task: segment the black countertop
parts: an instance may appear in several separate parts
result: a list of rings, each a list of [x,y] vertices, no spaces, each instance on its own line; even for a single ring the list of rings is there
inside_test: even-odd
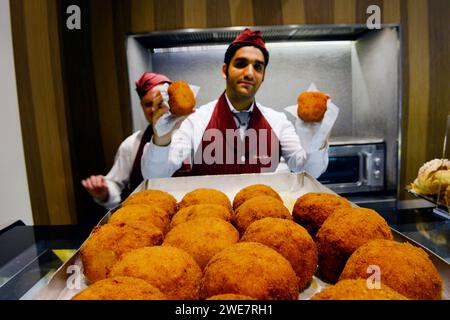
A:
[[[28,226],[16,224],[7,229],[0,231],[0,300],[31,299],[33,294],[30,290],[35,286],[44,285],[46,279],[64,263],[81,245],[84,240],[88,237],[91,228],[85,228],[78,226],[71,225],[59,226]]]
[[[0,231],[0,300],[32,299],[38,290],[45,285],[49,278],[80,246],[90,233],[92,227],[68,226],[34,226],[14,225],[9,228]],[[408,201],[401,204],[392,205],[386,202],[358,203],[363,207],[373,208],[383,216],[392,228],[398,231],[407,237],[427,248],[450,264],[450,220],[433,212],[433,206],[421,203]]]

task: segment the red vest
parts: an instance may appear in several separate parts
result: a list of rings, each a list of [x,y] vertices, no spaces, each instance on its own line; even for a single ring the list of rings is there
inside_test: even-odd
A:
[[[137,187],[143,180],[141,169],[141,160],[143,152],[144,147],[146,143],[150,142],[153,135],[153,130],[151,125],[149,125],[144,132],[140,142],[135,158],[132,169],[130,173],[130,178],[128,183],[122,191],[121,196],[122,200],[128,197]]]
[[[264,117],[255,103],[244,141],[241,140],[238,129],[225,97],[224,92],[219,99],[215,107],[210,120],[203,135],[201,144],[198,148],[194,157],[193,165],[183,164],[182,168],[173,176],[196,175],[217,175],[234,174],[257,173],[273,171],[277,168],[281,153],[279,141],[272,129],[270,125]]]

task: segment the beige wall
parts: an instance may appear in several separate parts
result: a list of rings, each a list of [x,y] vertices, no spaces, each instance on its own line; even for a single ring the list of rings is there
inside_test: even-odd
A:
[[[1,179],[0,190],[0,202],[2,205],[2,209],[0,213],[0,228],[5,225],[16,220],[21,220],[28,225],[33,224],[33,220],[31,208],[25,164],[22,136],[20,125],[19,110],[14,63],[10,13],[8,0],[0,0],[0,97],[2,97],[2,102],[0,122],[0,145],[2,150],[0,160],[0,175]]]

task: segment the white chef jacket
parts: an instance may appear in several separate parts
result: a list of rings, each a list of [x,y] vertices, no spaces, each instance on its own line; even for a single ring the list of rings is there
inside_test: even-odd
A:
[[[201,143],[204,132],[208,125],[217,102],[216,100],[196,109],[196,111],[184,119],[179,129],[173,134],[171,143],[167,146],[159,146],[154,144],[152,139],[144,148],[143,155],[141,161],[142,172],[144,179],[171,177],[182,165],[183,162],[190,157],[192,159]],[[293,125],[287,118],[285,114],[263,106],[257,102],[258,107],[280,142],[281,148],[281,155],[285,160],[291,172],[295,172],[306,171],[316,178],[320,176],[326,169],[328,165],[328,142],[321,150],[314,150],[307,152],[302,146],[299,138],[296,133]],[[231,111],[236,112],[227,97],[227,103]]]
[[[106,202],[100,202],[94,198],[95,201],[101,205],[109,209],[113,208],[121,202],[121,193],[129,181],[136,155],[143,135],[146,130],[139,130],[128,137],[121,143],[115,157],[114,163],[108,174],[104,177],[108,186],[109,197]]]

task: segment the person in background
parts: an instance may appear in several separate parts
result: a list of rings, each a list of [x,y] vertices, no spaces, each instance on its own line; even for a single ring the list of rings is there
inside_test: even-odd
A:
[[[291,172],[299,172],[304,170],[317,177],[326,170],[328,163],[328,140],[320,141],[318,150],[305,150],[293,125],[287,118],[285,114],[263,106],[255,101],[255,96],[264,79],[269,59],[269,53],[260,32],[246,29],[230,44],[225,54],[222,74],[226,82],[226,88],[219,99],[202,106],[182,121],[180,128],[163,139],[155,138],[145,146],[142,161],[142,170],[144,178],[161,178],[182,175],[202,175],[235,174],[268,172],[276,170],[281,156],[284,158]]]
[[[119,147],[112,168],[106,176],[100,175],[92,175],[80,182],[86,190],[93,198],[95,202],[109,209],[113,208],[129,195],[143,180],[141,169],[141,159],[144,147],[151,139],[154,133],[153,127],[156,122],[168,109],[167,105],[163,103],[163,99],[158,87],[162,84],[172,82],[169,78],[164,75],[155,73],[145,72],[135,83],[144,115],[149,124],[145,130],[140,130],[135,132],[124,140]],[[164,135],[160,138],[165,139]]]

